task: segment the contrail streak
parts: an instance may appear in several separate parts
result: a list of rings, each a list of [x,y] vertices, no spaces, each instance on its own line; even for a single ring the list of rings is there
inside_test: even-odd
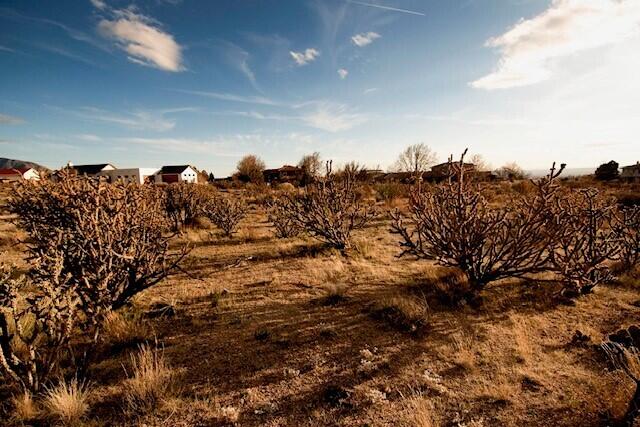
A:
[[[359,5],[372,7],[386,10],[400,12],[409,14],[422,16],[426,16],[425,14],[420,12],[403,9],[386,6],[375,4],[362,2],[354,0],[346,0],[350,3],[358,4]]]

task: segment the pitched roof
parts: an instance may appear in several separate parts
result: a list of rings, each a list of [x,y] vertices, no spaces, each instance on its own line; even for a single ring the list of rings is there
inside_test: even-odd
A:
[[[85,174],[89,175],[96,174],[102,171],[105,167],[113,165],[108,164],[102,164],[80,165],[74,165],[70,168],[74,170],[79,174]]]
[[[19,170],[15,168],[3,168],[5,169],[0,169],[0,175],[7,176],[20,175],[21,177],[23,173]]]
[[[636,163],[637,164],[622,167],[622,169],[631,169],[640,168],[640,162]]]
[[[183,173],[186,169],[190,168],[194,169],[189,165],[182,165],[178,166],[163,166],[158,173],[159,174],[179,174]]]

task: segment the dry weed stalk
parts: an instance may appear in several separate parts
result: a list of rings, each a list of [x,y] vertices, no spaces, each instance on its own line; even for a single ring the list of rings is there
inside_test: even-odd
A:
[[[590,293],[597,284],[610,282],[614,278],[606,263],[616,258],[621,249],[612,226],[615,213],[615,204],[614,200],[601,196],[596,189],[584,189],[575,193],[569,194],[559,200],[556,217],[559,221],[558,233],[551,259],[554,269],[563,279],[565,288],[563,292],[567,295],[580,295]]]
[[[355,177],[349,173],[343,173],[338,177],[332,173],[332,162],[327,162],[325,176],[308,185],[301,195],[287,194],[283,195],[281,213],[287,216],[288,220],[317,239],[323,241],[340,250],[351,248],[351,234],[353,230],[364,227],[373,217],[373,209],[363,203],[359,194]]]
[[[203,209],[203,213],[207,218],[224,232],[225,236],[230,237],[236,232],[240,222],[246,215],[247,211],[247,207],[243,200],[239,198],[233,198],[225,196],[215,196],[206,203]]]
[[[556,196],[557,186],[554,181],[564,169],[564,164],[557,171],[554,165],[546,178],[534,182],[536,189],[535,195],[514,200],[502,208],[492,208],[476,186],[465,179],[464,160],[466,149],[458,163],[449,162],[450,174],[449,182],[431,189],[422,190],[419,185],[410,193],[410,221],[414,227],[411,231],[405,224],[405,219],[399,211],[392,212],[392,232],[400,235],[403,250],[400,256],[407,254],[436,261],[442,265],[458,268],[465,273],[470,284],[469,297],[473,298],[490,282],[509,277],[518,277],[542,271],[548,267],[549,253],[548,249],[555,238],[558,222],[554,220],[552,205]]]

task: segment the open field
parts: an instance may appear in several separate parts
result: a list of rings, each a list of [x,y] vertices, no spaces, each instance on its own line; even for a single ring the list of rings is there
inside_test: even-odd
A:
[[[326,247],[311,238],[276,239],[261,204],[252,204],[235,237],[225,238],[204,220],[172,242],[177,247],[186,242],[194,247],[176,274],[140,294],[119,315],[120,328],[107,327],[107,339],[96,348],[97,360],[88,374],[89,406],[84,425],[243,426],[539,426],[601,426],[624,414],[635,385],[618,371],[613,371],[597,346],[610,333],[640,322],[640,282],[635,278],[596,288],[594,293],[570,302],[557,296],[558,286],[545,274],[534,280],[504,280],[491,285],[483,292],[482,305],[454,308],[439,299],[435,289],[451,276],[447,270],[428,262],[399,257],[398,237],[389,233],[390,223],[381,204],[381,214],[364,229],[354,233],[355,249],[344,253]],[[160,348],[171,373],[165,379],[170,388],[152,411],[132,411],[125,402],[131,375],[131,355],[144,340]],[[3,259],[25,265],[18,240],[22,237],[5,215],[0,226]],[[3,410],[8,420],[11,410],[7,389],[0,386]]]

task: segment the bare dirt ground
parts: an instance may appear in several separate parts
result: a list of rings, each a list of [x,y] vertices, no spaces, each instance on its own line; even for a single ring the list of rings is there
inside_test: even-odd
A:
[[[130,311],[143,314],[159,307],[168,308],[159,316],[141,321],[151,342],[155,337],[174,373],[174,396],[146,414],[128,412],[123,404],[123,383],[136,343],[95,349],[99,361],[90,373],[91,409],[86,425],[256,426],[607,426],[607,418],[623,415],[634,386],[617,372],[612,372],[596,346],[610,333],[640,321],[640,283],[600,287],[571,306],[555,296],[557,289],[546,276],[534,281],[507,281],[487,288],[481,307],[452,308],[433,297],[433,285],[445,275],[445,270],[427,262],[398,257],[397,237],[389,233],[384,216],[356,234],[357,250],[345,255],[308,238],[276,239],[261,207],[255,205],[236,236],[227,240],[208,227],[187,231],[175,244],[187,242],[194,247],[180,272],[137,297]],[[22,262],[17,232],[4,216],[0,228],[3,260]],[[393,320],[393,306],[413,315],[408,325]],[[574,339],[577,330],[588,338]]]

